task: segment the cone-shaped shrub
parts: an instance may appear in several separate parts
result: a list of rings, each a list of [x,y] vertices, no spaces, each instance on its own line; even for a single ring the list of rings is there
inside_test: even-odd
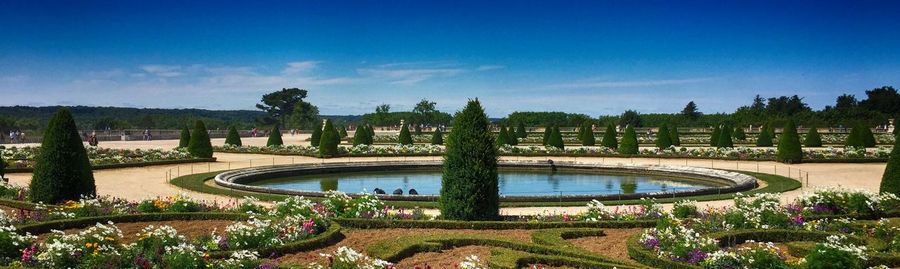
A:
[[[499,131],[497,135],[497,139],[496,141],[497,145],[501,146],[504,145],[509,145],[509,136],[508,132],[504,126],[500,124],[499,129]]]
[[[194,130],[191,134],[191,138],[188,147],[188,152],[192,155],[199,158],[211,158],[213,155],[213,151],[209,135],[204,123],[198,119],[195,124]]]
[[[189,146],[191,135],[190,130],[186,127],[184,127],[181,133],[179,143],[179,148],[185,148]]]
[[[96,196],[95,182],[93,177],[91,165],[77,129],[75,122],[67,109],[61,109],[52,116],[44,133],[40,151],[37,157],[31,182],[29,188],[31,192],[30,197],[32,202],[42,202],[46,204],[53,204],[69,200],[77,200],[84,196]]]
[[[625,130],[624,136],[623,136],[621,144],[618,148],[618,152],[621,154],[627,154],[631,155],[639,153],[639,147],[636,134],[634,128],[630,125],[628,125]]]
[[[672,146],[672,140],[671,142],[670,132],[666,124],[662,124],[659,129],[657,135],[656,144],[657,148],[662,149],[666,149]]]
[[[508,136],[507,135],[509,145],[514,145],[512,146],[518,145],[519,140],[518,136],[513,128],[510,126],[511,127],[507,128],[507,132]]]
[[[812,127],[808,132],[804,141],[804,146],[809,147],[821,147],[822,145],[822,140],[820,135],[815,127]]]
[[[320,138],[320,143],[318,148],[320,157],[327,157],[336,156],[338,152],[338,145],[340,141],[339,133],[333,125],[330,120],[327,120],[325,124],[324,129]]]
[[[891,193],[900,196],[900,137],[895,137],[895,142],[889,159],[881,181],[880,190],[883,193]]]
[[[352,142],[353,146],[357,146],[359,145],[366,144],[368,133],[365,126],[361,125],[356,128],[356,129],[354,133],[353,141]]]
[[[551,133],[550,137],[548,141],[548,146],[552,146],[560,149],[564,149],[565,147],[560,130],[558,126],[554,126]]]
[[[267,143],[267,147],[279,147],[283,145],[283,142],[282,135],[277,125],[275,125],[271,131],[268,138]]]
[[[795,124],[791,121],[788,121],[779,139],[776,156],[777,161],[785,163],[801,163],[803,156],[801,145]]]
[[[418,136],[422,135],[422,130],[420,125],[419,124],[415,124],[414,127],[414,133],[417,137]]]
[[[590,124],[589,123],[585,123],[582,128],[585,130],[584,134],[582,138],[582,145],[585,146],[594,146],[596,143],[596,139]]]
[[[442,181],[439,202],[442,218],[452,220],[494,220],[499,219],[499,195],[497,166],[497,158],[498,154],[493,135],[490,129],[490,124],[483,109],[477,99],[469,102],[463,110],[457,113],[452,124],[453,128],[449,134],[446,145],[446,153],[444,157]]]
[[[440,128],[436,128],[432,136],[431,143],[433,145],[442,145],[444,144],[442,130],[441,132]]]
[[[519,122],[516,132],[518,138],[526,138],[528,134],[527,133],[525,126],[523,122]]]
[[[732,136],[733,138],[738,140],[743,141],[747,139],[746,134],[742,127],[735,127]]]
[[[759,146],[768,147],[773,146],[773,139],[772,132],[769,131],[771,127],[767,125],[762,128],[757,138],[756,145]]]
[[[401,126],[401,130],[400,130],[398,142],[402,145],[412,145],[413,141],[407,124],[405,124]]]
[[[375,131],[374,127],[371,125],[367,125],[367,127],[366,129],[368,132],[367,144],[370,145],[374,143],[374,138],[376,134]]]
[[[585,134],[585,129],[583,125],[583,123],[581,126],[577,127],[577,132],[576,139],[579,141],[583,141]]]
[[[315,146],[318,147],[321,143],[321,139],[323,131],[322,128],[324,127],[321,125],[317,125],[313,130],[313,131],[310,138],[310,142],[311,146]]]
[[[543,134],[542,141],[543,139],[542,145],[547,146],[551,135],[552,133],[552,128],[551,126],[547,126],[546,128],[545,126],[544,136]]]
[[[845,142],[845,147],[865,148],[865,143],[863,137],[862,129],[865,128],[860,124],[856,124],[852,129]]]
[[[601,143],[602,146],[612,149],[617,149],[618,147],[617,135],[616,130],[613,124],[609,124],[606,129],[603,136]]]
[[[732,134],[731,132],[732,128],[728,125],[726,124],[720,129],[719,140],[717,144],[717,147],[722,148],[732,148],[734,147],[732,139]]]
[[[676,126],[672,126],[672,127],[670,130],[670,138],[672,142],[672,145],[677,146],[681,146],[680,141],[680,137],[678,131],[678,127]]]
[[[875,147],[876,145],[876,141],[873,133],[869,127],[864,125],[861,125],[861,136],[866,147]]]
[[[339,131],[341,138],[345,138],[349,136],[349,135],[345,126],[343,125],[341,125]]]
[[[718,145],[720,138],[721,130],[719,126],[715,126],[712,132],[709,145],[714,147],[718,147]]]
[[[236,128],[237,127],[231,126],[228,131],[225,142],[226,145],[238,146],[242,146],[242,142],[239,133]]]

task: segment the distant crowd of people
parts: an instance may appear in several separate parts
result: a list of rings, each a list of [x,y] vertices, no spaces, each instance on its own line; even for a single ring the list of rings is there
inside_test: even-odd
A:
[[[18,130],[11,130],[9,133],[8,138],[8,142],[11,143],[25,143],[27,142],[25,133]],[[3,134],[1,132],[0,134],[0,142],[4,142],[6,141]]]

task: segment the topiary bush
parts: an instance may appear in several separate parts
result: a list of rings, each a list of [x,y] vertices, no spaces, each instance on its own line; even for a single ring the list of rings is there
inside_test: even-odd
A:
[[[714,128],[711,135],[709,145],[713,147],[718,147],[718,145],[720,138],[721,130],[719,126],[718,125],[714,127]]]
[[[884,173],[882,179],[880,186],[880,191],[894,194],[900,196],[900,137],[896,137],[894,145]]]
[[[327,120],[321,135],[320,142],[318,149],[319,151],[319,155],[323,157],[327,157],[336,156],[338,152],[338,145],[340,142],[340,135],[336,129],[332,124],[330,120]]]
[[[185,126],[182,130],[180,137],[179,144],[178,148],[184,148],[188,147],[190,141],[191,135],[190,130],[186,127]]]
[[[339,133],[341,138],[345,138],[349,136],[349,135],[347,131],[346,126],[342,125],[341,125],[339,129]]]
[[[863,129],[865,129],[864,125],[860,124],[856,124],[852,129],[845,142],[846,147],[862,148],[866,147],[866,145],[863,136],[864,136]]]
[[[875,147],[876,145],[876,141],[873,132],[872,132],[870,127],[863,125],[861,125],[861,137],[866,148],[867,147]]]
[[[677,146],[681,146],[680,139],[678,131],[678,127],[677,125],[673,125],[670,129],[670,139],[672,143],[672,145]]]
[[[315,146],[318,147],[321,143],[321,139],[323,130],[323,126],[321,125],[317,125],[314,129],[312,133],[310,138],[310,142],[311,146]]]
[[[821,147],[823,143],[820,135],[815,127],[813,127],[809,129],[809,130],[804,141],[804,146],[809,147]]]
[[[658,130],[657,136],[656,143],[657,148],[661,149],[665,149],[670,147],[672,146],[672,142],[670,136],[670,132],[666,124],[662,124]]]
[[[548,146],[556,147],[557,148],[563,150],[565,147],[560,130],[558,126],[553,126],[551,134],[548,140]]]
[[[513,128],[511,126],[505,130],[507,130],[507,136],[509,145],[518,145],[518,136]]]
[[[584,131],[584,133],[581,140],[583,146],[594,146],[596,143],[596,139],[593,132],[592,127],[590,123],[584,123],[582,127]]]
[[[733,132],[732,133],[732,137],[735,139],[742,141],[746,140],[747,138],[745,131],[741,127],[737,126],[739,127],[735,127]]]
[[[617,149],[618,147],[618,143],[616,135],[617,135],[616,130],[613,124],[610,123],[607,127],[604,133],[603,137],[601,141],[601,145],[605,147],[613,149]]]
[[[91,165],[77,129],[75,122],[68,109],[60,109],[52,116],[44,133],[39,155],[35,159],[34,172],[29,186],[31,201],[53,204],[69,200],[78,200],[83,196],[96,196],[95,182],[93,177]]]
[[[778,144],[776,156],[777,161],[785,163],[800,163],[803,157],[803,153],[796,127],[792,120],[789,120],[783,131]]]
[[[374,127],[371,125],[367,125],[366,130],[368,131],[367,144],[370,145],[374,143],[375,131]]]
[[[732,129],[728,124],[724,124],[720,130],[719,136],[719,139],[716,146],[720,148],[732,148],[734,147],[732,139],[732,135],[731,131]]]
[[[432,136],[431,143],[433,145],[442,145],[444,144],[442,130],[441,132],[440,128],[436,128]]]
[[[525,126],[523,122],[519,122],[516,132],[518,138],[526,138],[528,134]]]
[[[407,124],[401,125],[401,129],[399,135],[399,143],[402,145],[412,145],[413,141]]]
[[[771,127],[767,125],[762,128],[758,137],[756,143],[757,146],[761,146],[768,147],[773,146],[773,139],[772,132],[769,131]]]
[[[365,125],[361,125],[356,128],[352,142],[352,145],[355,146],[366,144],[368,135],[368,130],[367,132]]]
[[[279,147],[283,145],[283,142],[282,135],[277,125],[275,125],[271,131],[267,141],[267,147]]]
[[[422,130],[420,125],[419,124],[415,124],[414,127],[414,133],[417,137],[418,136],[422,135]]]
[[[499,129],[499,130],[496,141],[497,145],[501,146],[511,144],[507,141],[509,140],[509,136],[508,132],[504,126],[500,124]]]
[[[439,204],[442,218],[454,220],[499,220],[499,194],[497,165],[498,153],[493,136],[490,130],[490,123],[479,101],[475,99],[468,102],[467,106],[461,111],[456,113],[446,145],[446,152],[444,156],[442,182],[439,200]]]
[[[623,136],[621,145],[618,148],[618,152],[621,154],[628,154],[630,155],[639,153],[639,145],[637,140],[637,136],[634,129],[631,125],[628,125],[625,130],[624,136]]]
[[[190,141],[188,147],[188,152],[192,155],[199,158],[211,158],[213,155],[213,149],[211,143],[205,124],[201,121],[197,120],[193,131],[191,135]]]
[[[242,142],[239,133],[236,128],[237,127],[231,126],[228,131],[225,141],[226,146],[227,145],[238,146],[242,146]]]
[[[551,135],[552,133],[552,128],[551,126],[547,126],[546,128],[545,126],[544,134],[542,138],[543,139],[542,144],[542,145],[547,146]]]

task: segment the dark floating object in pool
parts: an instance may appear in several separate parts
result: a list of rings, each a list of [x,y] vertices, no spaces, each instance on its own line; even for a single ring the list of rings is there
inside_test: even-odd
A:
[[[416,189],[410,189],[408,192],[409,195],[418,195],[418,191],[417,193]]]
[[[403,193],[402,189],[398,188],[399,189],[395,189],[393,192],[393,195],[403,195]]]
[[[386,194],[385,191],[379,188],[375,188],[374,191],[375,194]]]

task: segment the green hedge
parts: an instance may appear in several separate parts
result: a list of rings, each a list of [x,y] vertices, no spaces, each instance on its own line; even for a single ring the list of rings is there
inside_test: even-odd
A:
[[[896,267],[900,267],[900,253],[878,252],[867,252],[866,266],[870,266],[885,265],[892,268]],[[786,243],[787,251],[791,256],[798,257],[804,257],[812,250],[816,243],[817,242],[803,241],[799,241],[797,242],[790,242]]]
[[[187,163],[214,162],[217,160],[214,156],[213,158],[198,158],[178,160],[164,160],[144,162],[125,163],[111,164],[101,164],[92,166],[92,170],[112,169],[125,168],[142,167],[158,165],[184,164]],[[33,168],[8,168],[3,171],[10,173],[28,173],[33,172]]]
[[[243,214],[214,212],[193,212],[191,213],[160,213],[140,214],[118,215],[91,217],[57,220],[26,224],[17,226],[17,230],[21,233],[41,234],[49,232],[52,230],[63,230],[77,228],[83,228],[91,226],[99,222],[103,223],[111,221],[115,223],[145,222],[154,221],[181,220],[242,220],[247,219],[247,215]]]
[[[629,257],[638,262],[644,265],[657,268],[678,269],[699,269],[702,267],[691,265],[686,263],[678,262],[660,258],[658,256],[655,252],[645,249],[638,243],[641,233],[636,233],[628,238],[626,244]]]
[[[547,255],[530,253],[502,248],[493,248],[489,262],[490,268],[503,269],[509,269],[528,268],[527,266],[533,264],[540,264],[552,266],[566,266],[578,268],[604,268],[602,269],[617,268],[627,269],[636,268],[643,268],[639,266],[633,266],[611,263],[599,262],[556,255]]]
[[[302,240],[286,243],[280,246],[270,247],[255,249],[260,256],[261,257],[268,257],[275,255],[313,250],[332,245],[344,239],[344,235],[340,232],[342,228],[339,224],[332,222],[324,232],[314,237]],[[211,258],[226,258],[230,256],[233,251],[217,251],[209,253]]]
[[[366,229],[391,228],[441,229],[468,229],[491,230],[526,229],[574,228],[645,228],[655,226],[656,220],[630,221],[611,221],[589,222],[536,222],[514,221],[463,221],[441,220],[381,220],[341,218],[334,218],[334,221],[346,227]]]

